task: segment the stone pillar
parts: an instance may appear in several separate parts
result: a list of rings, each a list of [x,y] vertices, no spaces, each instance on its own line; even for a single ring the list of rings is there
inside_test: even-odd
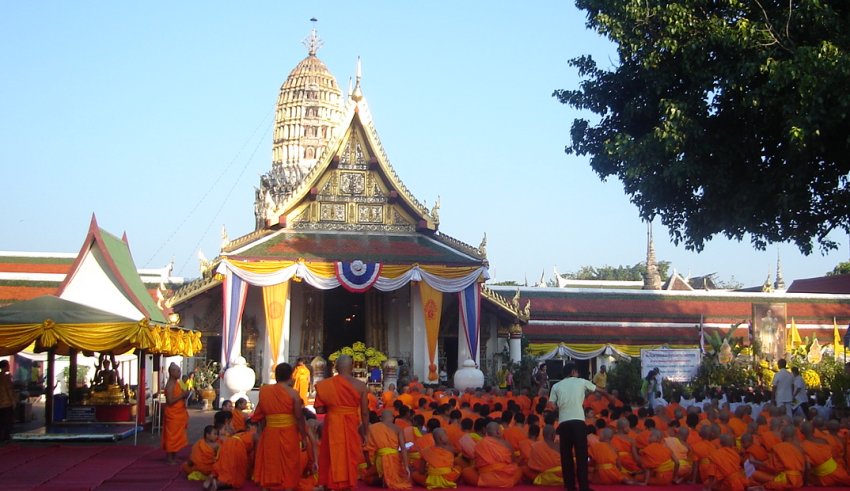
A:
[[[418,282],[410,282],[410,300],[411,334],[412,338],[410,376],[417,375],[421,383],[427,383],[428,367],[429,361],[428,356],[427,341],[423,309]]]
[[[512,363],[520,363],[522,354],[521,349],[522,328],[519,324],[515,324],[510,327],[509,333],[509,344],[510,358]]]

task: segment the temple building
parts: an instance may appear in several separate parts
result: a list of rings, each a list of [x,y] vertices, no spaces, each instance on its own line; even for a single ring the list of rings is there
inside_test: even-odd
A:
[[[359,59],[355,83],[344,97],[336,80],[316,54],[321,43],[314,29],[305,42],[308,53],[283,82],[278,98],[274,128],[271,170],[262,176],[255,194],[255,231],[233,240],[225,239],[218,257],[204,265],[202,277],[184,286],[168,299],[168,305],[181,315],[184,325],[204,331],[208,357],[220,359],[226,366],[242,355],[256,370],[262,382],[270,381],[275,363],[303,358],[325,360],[339,350],[360,342],[396,360],[424,382],[436,382],[441,370],[450,375],[468,359],[487,371],[495,353],[510,352],[518,360],[521,328],[530,313],[516,301],[509,301],[483,286],[489,277],[485,238],[477,248],[440,232],[439,199],[430,210],[413,195],[394,170],[382,146],[363,93]]]

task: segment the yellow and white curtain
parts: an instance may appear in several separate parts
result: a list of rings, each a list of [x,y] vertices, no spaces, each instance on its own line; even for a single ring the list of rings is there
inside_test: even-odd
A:
[[[335,273],[336,263],[332,262],[282,261],[263,261],[257,262],[223,259],[216,272],[224,276],[229,272],[238,276],[249,284],[256,286],[270,286],[286,282],[292,279],[304,281],[315,288],[326,290],[339,287],[340,283]],[[488,269],[482,266],[458,267],[423,265],[385,265],[381,269],[380,275],[373,286],[380,291],[393,291],[405,286],[411,281],[423,281],[435,290],[445,293],[455,293],[463,290],[473,283],[489,279]]]

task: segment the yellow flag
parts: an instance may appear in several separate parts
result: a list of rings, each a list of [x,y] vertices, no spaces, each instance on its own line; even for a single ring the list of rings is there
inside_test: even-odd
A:
[[[429,367],[428,380],[432,382],[438,380],[437,367],[434,361],[438,338],[442,307],[443,293],[434,289],[424,281],[419,281],[419,288],[425,322],[429,361]]]
[[[276,366],[278,362],[278,356],[282,339],[283,324],[285,319],[286,311],[285,307],[289,292],[289,281],[274,285],[263,287],[263,298],[265,311],[266,325],[271,353],[272,363],[272,367]]]
[[[835,317],[834,318],[833,342],[834,356],[837,361],[841,353],[842,355],[844,349],[841,337],[838,330],[837,323]]]
[[[792,316],[791,323],[791,328],[789,332],[787,337],[786,348],[789,351],[795,349],[803,344],[802,340],[798,331],[794,318]]]

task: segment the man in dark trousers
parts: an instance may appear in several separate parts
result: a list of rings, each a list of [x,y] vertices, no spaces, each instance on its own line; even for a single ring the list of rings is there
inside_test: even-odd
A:
[[[558,409],[558,418],[559,424],[557,429],[560,439],[561,464],[565,490],[576,491],[576,479],[578,482],[578,491],[590,491],[588,476],[588,449],[586,427],[583,403],[588,392],[596,391],[608,397],[604,390],[599,390],[596,385],[587,380],[578,377],[577,369],[574,363],[569,363],[563,368],[568,377],[553,385],[550,396],[550,400]]]

